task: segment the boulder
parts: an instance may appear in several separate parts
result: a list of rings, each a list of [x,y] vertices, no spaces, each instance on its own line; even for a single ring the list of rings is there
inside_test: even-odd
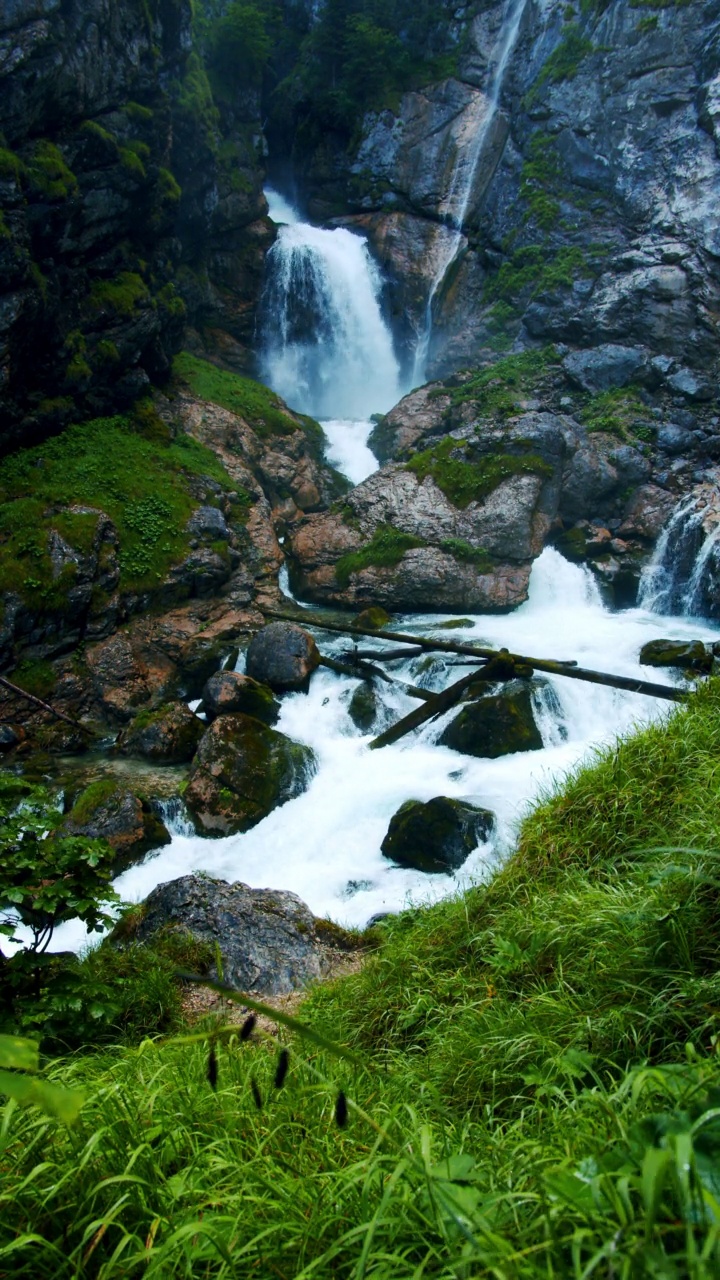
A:
[[[198,940],[219,947],[225,981],[237,988],[268,996],[285,994],[323,976],[330,968],[328,951],[322,931],[323,921],[317,921],[303,901],[293,893],[266,889],[253,889],[241,882],[229,883],[203,875],[187,875],[158,886],[145,901],[143,919],[137,931],[138,941],[147,941],[157,932],[170,926],[187,931]]]
[[[140,712],[126,730],[122,732],[118,741],[118,749],[125,754],[139,755],[159,764],[179,764],[189,762],[193,757],[205,729],[203,722],[182,702],[172,702],[163,705],[155,711]]]
[[[305,687],[310,676],[320,663],[320,656],[313,638],[302,628],[290,622],[276,622],[263,627],[253,638],[247,652],[246,671],[248,676],[276,691],[296,690]]]
[[[106,777],[91,784],[77,796],[69,813],[63,821],[61,834],[82,836],[106,840],[116,857],[114,868],[118,871],[138,861],[148,850],[170,844],[171,836],[163,822],[155,815],[146,799],[137,795],[116,778]]]
[[[584,390],[591,393],[597,393],[625,386],[635,381],[647,368],[648,356],[644,348],[628,347],[611,343],[605,343],[589,350],[574,351],[564,358],[563,366],[570,379]]]
[[[531,687],[523,681],[509,683],[500,693],[483,697],[466,704],[447,726],[439,739],[439,743],[466,754],[482,758],[493,758],[517,752],[541,749],[543,745],[541,735],[534,720],[531,698]]]
[[[0,753],[6,753],[12,750],[20,744],[27,736],[22,726],[8,723],[0,724]]]
[[[376,691],[369,682],[361,682],[354,690],[348,706],[348,713],[355,726],[363,733],[368,733],[374,728],[378,714],[378,703]]]
[[[239,712],[259,720],[268,725],[274,725],[279,717],[280,705],[268,686],[238,672],[225,670],[216,673],[205,683],[202,693],[203,709],[209,721],[223,715]]]
[[[194,759],[185,796],[186,804],[195,817],[203,834],[210,836],[222,836],[251,829],[279,805],[303,792],[316,768],[314,754],[309,747],[299,744],[250,716],[238,713],[222,716],[215,720],[202,738]]]
[[[641,664],[654,667],[666,667],[707,672],[711,669],[713,660],[712,650],[707,650],[702,641],[678,641],[666,639],[658,639],[646,643],[640,651],[639,660]]]
[[[440,796],[425,803],[415,800],[406,801],[393,816],[381,847],[382,854],[400,865],[431,873],[451,873],[462,865],[479,843],[487,838],[494,825],[494,816],[491,812],[464,801]]]

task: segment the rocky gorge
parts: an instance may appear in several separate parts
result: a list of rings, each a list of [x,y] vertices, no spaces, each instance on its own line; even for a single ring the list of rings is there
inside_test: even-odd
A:
[[[265,73],[224,77],[216,44],[183,0],[81,4],[16,0],[0,14],[0,197],[0,373],[3,410],[0,470],[0,641],[2,738],[6,768],[63,785],[67,833],[107,840],[118,873],[177,836],[166,805],[172,799],[197,835],[219,841],[250,832],[284,804],[305,798],[324,760],[293,718],[293,696],[328,678],[308,637],[302,679],[285,681],[270,666],[252,665],[268,612],[288,604],[278,579],[301,601],[356,613],[372,606],[392,613],[502,615],[532,605],[532,574],[548,552],[577,567],[594,609],[627,610],[648,599],[648,563],[673,583],[675,612],[720,618],[718,356],[720,157],[716,134],[720,12],[715,4],[489,2],[457,11],[445,34],[452,75],[396,89],[362,111],[351,134],[328,126],[321,139],[292,115],[281,138]],[[372,287],[401,398],[375,417],[369,443],[379,466],[354,486],[328,461],[328,439],[298,393],[284,400],[253,377],[261,366],[282,232],[268,216],[263,183],[291,172],[297,201],[326,232],[349,231],[367,237]],[[483,690],[437,737],[437,746],[484,760],[544,749],[564,732],[546,684]],[[423,853],[425,871],[445,876],[504,824],[445,781],[412,803],[470,806],[453,813],[445,848]],[[353,724],[368,733],[405,709],[373,687]],[[311,344],[319,300],[303,296],[293,320]],[[448,671],[408,665],[414,686],[438,691]],[[388,840],[403,811],[397,796],[382,820]],[[417,869],[417,860],[384,852],[388,861]]]

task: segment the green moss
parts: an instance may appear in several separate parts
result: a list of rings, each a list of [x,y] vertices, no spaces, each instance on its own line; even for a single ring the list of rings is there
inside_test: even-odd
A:
[[[28,692],[44,700],[50,698],[55,687],[57,679],[55,670],[48,661],[24,659],[12,671],[12,682]]]
[[[80,826],[84,825],[91,821],[99,808],[112,798],[117,793],[120,784],[117,779],[110,777],[104,777],[89,785],[76,799],[70,811],[69,818],[71,822]]]
[[[541,230],[550,231],[557,225],[560,213],[559,195],[563,185],[563,176],[555,141],[550,135],[541,132],[534,135],[530,141],[521,173],[520,196],[528,205],[524,221],[533,220]]]
[[[11,180],[19,184],[27,172],[26,166],[15,153],[5,147],[0,147],[0,179]]]
[[[0,591],[19,591],[25,601],[37,611],[67,609],[67,588],[75,579],[75,567],[68,564],[54,580],[48,545],[49,533],[55,528],[73,546],[86,553],[90,536],[89,519],[61,509],[80,504],[106,511],[118,530],[121,571],[120,586],[128,590],[150,589],[163,579],[171,565],[183,559],[190,549],[185,524],[197,504],[192,492],[198,476],[214,479],[230,490],[234,486],[213,452],[183,433],[172,441],[166,428],[162,438],[145,438],[128,418],[114,417],[67,427],[61,435],[0,461]]]
[[[85,120],[80,127],[80,133],[95,140],[103,145],[106,151],[113,156],[117,155],[118,149],[118,143],[116,137],[111,132],[94,120]]]
[[[583,60],[596,50],[591,40],[584,36],[578,24],[569,24],[565,30],[561,40],[542,68],[534,84],[525,99],[526,106],[531,106],[536,99],[543,84],[552,84],[572,79],[576,76]]]
[[[12,239],[12,233],[5,220],[4,213],[0,209],[0,239]]]
[[[138,307],[150,301],[150,291],[138,273],[124,271],[111,280],[95,280],[91,286],[89,301],[91,308],[98,312],[109,311],[118,316],[130,317]]]
[[[571,288],[576,277],[593,278],[598,272],[587,252],[577,246],[570,246],[553,252],[547,245],[529,245],[516,250],[502,265],[496,275],[487,282],[484,292],[486,300],[511,302],[522,296],[525,301],[530,301],[540,293]]]
[[[474,547],[462,539],[453,537],[444,540],[441,544],[441,549],[445,551],[458,561],[464,563],[470,563],[476,566],[479,573],[488,573],[492,571],[493,561],[483,549]],[[459,622],[445,625],[464,625],[463,620]]]
[[[545,381],[548,374],[558,364],[553,346],[549,346],[540,350],[524,352],[500,359],[489,368],[477,373],[450,393],[454,405],[470,402],[475,403],[479,415],[505,418],[517,413],[519,408],[519,401],[530,393],[538,391]]]
[[[120,355],[116,344],[110,340],[106,339],[99,341],[95,350],[95,359],[99,366],[103,367],[111,367],[120,362]]]
[[[205,67],[197,50],[191,50],[185,65],[185,73],[181,84],[178,88],[177,99],[180,112],[187,118],[199,125],[205,137],[206,144],[214,151],[216,149],[215,134],[219,120],[219,114],[213,98],[212,92]]]
[[[66,367],[65,376],[66,381],[73,385],[77,385],[89,380],[92,376],[92,370],[82,354],[78,353],[72,359]]]
[[[408,550],[426,545],[423,540],[412,535],[401,532],[391,525],[381,525],[376,529],[370,542],[363,547],[340,558],[335,566],[335,576],[339,586],[343,588],[347,587],[351,576],[370,566],[391,567],[399,564]]]
[[[156,302],[165,314],[171,317],[180,318],[185,316],[186,312],[185,304],[182,298],[178,293],[175,284],[171,282],[164,286],[156,295]]]
[[[592,397],[579,413],[578,417],[589,433],[602,432],[613,435],[624,442],[631,435],[643,440],[653,431],[646,422],[647,412],[639,396],[636,388],[629,387],[610,390]]]
[[[124,112],[129,119],[138,124],[148,124],[152,123],[153,117],[153,111],[149,108],[131,100],[123,108]]]
[[[635,29],[638,33],[642,33],[651,32],[657,30],[659,20],[657,15],[647,15],[637,22]]]
[[[62,153],[56,145],[47,140],[42,140],[35,144],[28,165],[28,179],[31,190],[51,201],[64,201],[78,193],[77,179],[65,162]]]
[[[175,358],[173,369],[175,374],[189,385],[194,394],[241,416],[262,439],[274,435],[289,435],[299,429],[298,422],[286,411],[280,398],[263,384],[242,376],[223,370],[184,351]],[[322,440],[322,429],[312,419],[302,418],[306,432],[319,433]]]
[[[164,203],[171,204],[175,204],[180,200],[182,192],[180,186],[171,171],[167,168],[161,167],[158,171],[158,177],[157,182],[159,198]]]
[[[147,177],[145,167],[141,158],[133,147],[127,146],[122,146],[119,150],[120,163],[125,170],[135,178],[142,180]]]
[[[507,453],[489,454],[476,458],[472,456],[472,447],[452,437],[446,437],[427,450],[413,456],[404,468],[414,473],[421,480],[430,476],[452,504],[462,510],[472,502],[482,501],[505,480],[517,474],[534,474],[545,476],[552,474],[552,467],[538,456],[528,452],[519,456]]]

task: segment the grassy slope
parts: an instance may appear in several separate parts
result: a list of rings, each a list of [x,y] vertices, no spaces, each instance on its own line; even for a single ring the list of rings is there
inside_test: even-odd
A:
[[[718,880],[720,685],[703,687],[689,708],[606,754],[533,812],[524,825],[518,853],[490,885],[429,909],[406,913],[384,928],[384,944],[359,975],[313,993],[304,1016],[353,1048],[362,1067],[298,1046],[283,1091],[273,1090],[274,1060],[262,1044],[220,1046],[218,1092],[206,1082],[207,1046],[145,1046],[141,1052],[88,1056],[57,1067],[58,1075],[85,1084],[91,1095],[77,1127],[66,1132],[32,1112],[7,1112],[2,1170],[0,1269],[13,1276],[147,1276],[496,1277],[711,1277],[719,1274],[720,1122],[711,1109],[720,1099],[716,1041],[720,1006]],[[334,1127],[333,1104],[339,1086],[368,1116],[352,1108],[347,1128]],[[261,1112],[252,1101],[251,1075],[264,1095]]]

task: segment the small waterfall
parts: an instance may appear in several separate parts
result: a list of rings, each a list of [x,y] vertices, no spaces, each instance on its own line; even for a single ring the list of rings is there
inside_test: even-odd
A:
[[[658,540],[652,559],[643,572],[639,594],[639,604],[653,613],[698,616],[718,612],[707,605],[707,588],[720,572],[720,514],[716,489],[708,487],[692,493],[678,505]]]
[[[380,302],[382,279],[364,238],[340,227],[329,231],[301,222],[287,203],[270,191],[271,215],[285,220],[267,257],[267,276],[260,307],[264,379],[294,408],[320,418],[367,420],[373,412],[387,412],[400,399],[399,366],[393,350],[392,336],[382,314]]]
[[[194,837],[195,833],[195,828],[184,803],[178,795],[167,799],[157,800],[153,805],[160,819],[165,825],[172,836]]]
[[[457,155],[448,193],[438,210],[446,227],[438,230],[437,247],[437,263],[427,300],[423,328],[418,338],[412,375],[413,385],[421,385],[426,379],[426,368],[433,323],[433,303],[450,269],[466,241],[462,232],[471,202],[478,166],[489,131],[497,112],[506,71],[516,44],[527,0],[509,0],[496,49],[496,61],[486,97],[478,99],[471,105],[457,141]]]

